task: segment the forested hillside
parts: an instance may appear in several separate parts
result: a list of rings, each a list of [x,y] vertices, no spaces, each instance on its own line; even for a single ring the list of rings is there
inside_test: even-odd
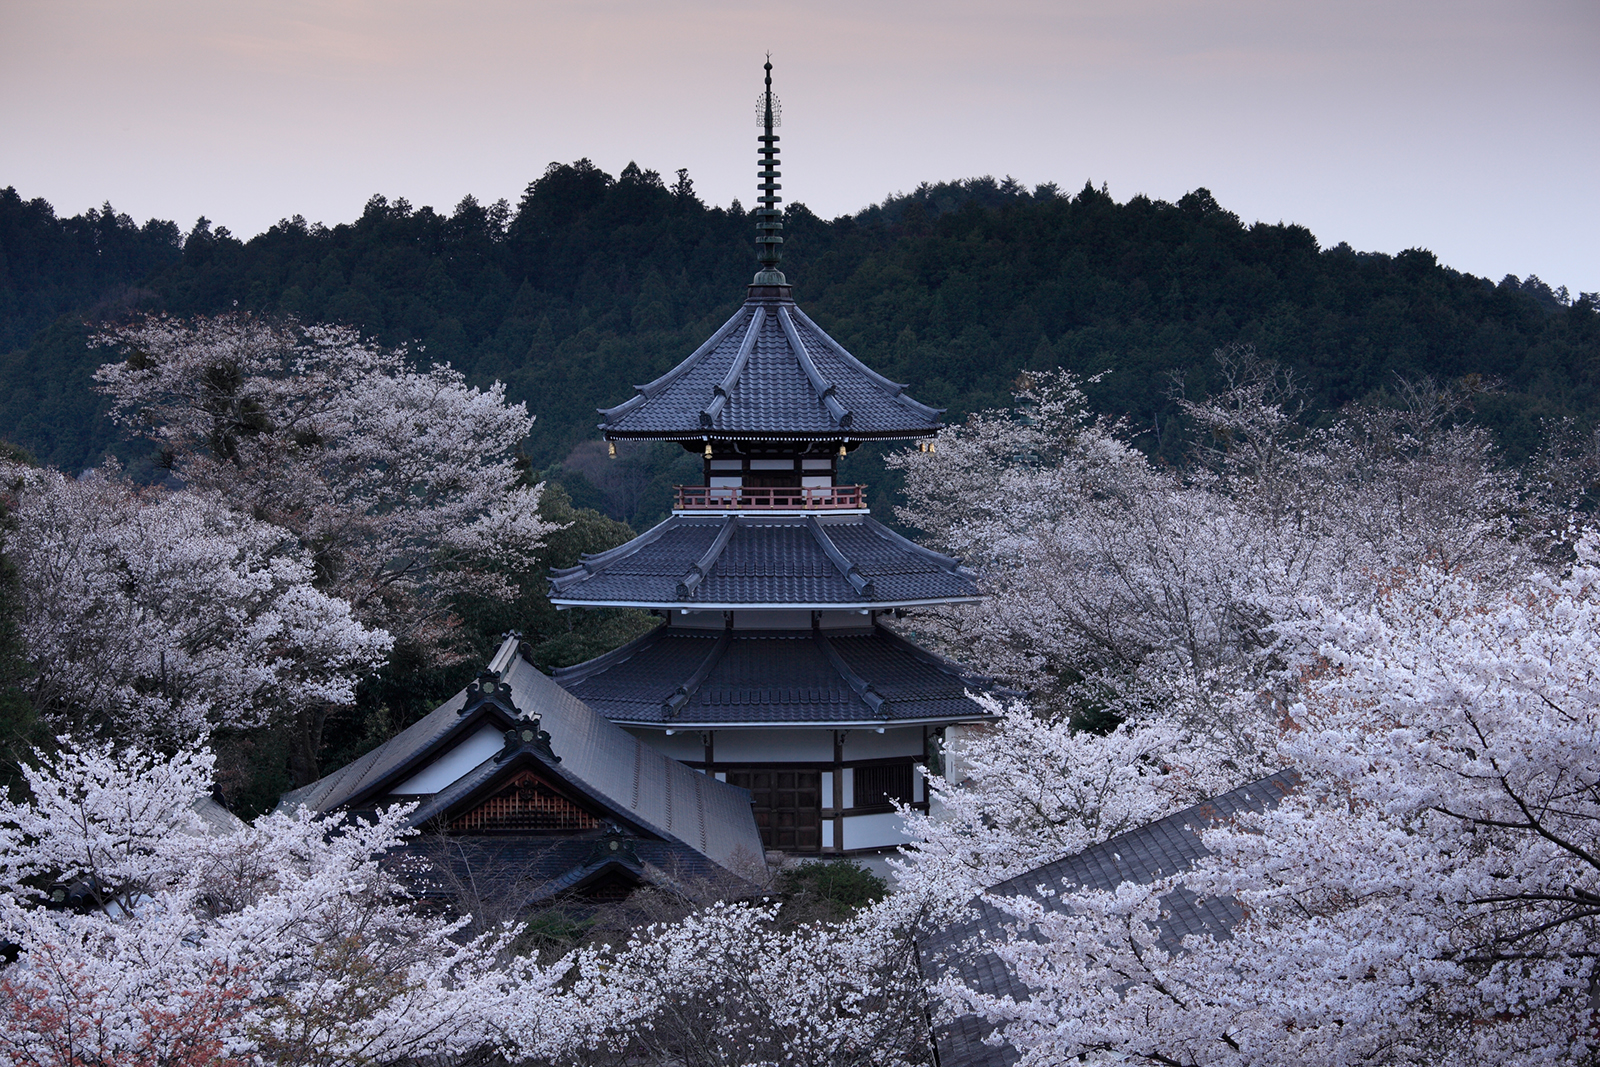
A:
[[[1063,366],[1086,376],[1110,370],[1089,395],[1098,411],[1127,418],[1148,451],[1174,458],[1184,447],[1184,427],[1170,387],[1172,372],[1188,372],[1191,395],[1207,390],[1213,348],[1241,341],[1297,372],[1317,407],[1325,410],[1392,385],[1395,375],[1499,378],[1505,392],[1481,398],[1475,411],[1515,460],[1534,448],[1543,416],[1573,416],[1587,424],[1599,408],[1600,317],[1593,294],[1573,299],[1532,277],[1494,282],[1455,272],[1421,249],[1393,256],[1322,246],[1303,226],[1243,223],[1200,188],[1172,204],[1137,196],[1123,203],[1089,186],[1074,196],[983,179],[925,187],[829,222],[796,203],[787,209],[784,269],[808,311],[854,353],[954,419],[1007,401],[1019,370]],[[753,269],[753,221],[736,202],[730,210],[703,205],[682,172],[673,186],[632,164],[614,179],[585,161],[549,167],[515,206],[464,199],[449,213],[374,196],[356,222],[324,228],[294,217],[245,242],[201,219],[182,239],[175,224],[153,220],[140,227],[111,209],[59,220],[47,204],[0,191],[0,352],[0,435],[63,469],[85,468],[111,448],[138,470],[148,450],[118,443],[88,376],[105,357],[84,344],[93,326],[145,310],[190,315],[233,309],[355,325],[384,344],[413,343],[427,360],[447,360],[480,384],[497,378],[540,419],[527,448],[535,468],[555,468],[576,500],[637,524],[662,510],[674,455],[645,449],[607,465],[595,443],[594,407],[616,403],[682,358],[736,306]],[[860,456],[863,480],[884,481],[876,455]]]

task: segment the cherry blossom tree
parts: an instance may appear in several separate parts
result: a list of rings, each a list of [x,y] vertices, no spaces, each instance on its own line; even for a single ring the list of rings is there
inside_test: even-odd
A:
[[[62,739],[58,754],[24,770],[32,796],[0,805],[0,940],[15,946],[17,961],[0,970],[0,982],[17,996],[0,1008],[0,1047],[19,1062],[65,1067],[81,1064],[222,1062],[257,1057],[280,1066],[371,1063],[484,1049],[502,1038],[501,1020],[511,1007],[542,1021],[525,1043],[542,1055],[554,1055],[591,1014],[564,1006],[555,987],[570,966],[504,958],[507,932],[472,939],[458,936],[464,921],[441,918],[412,904],[387,853],[404,839],[406,807],[390,809],[370,821],[276,813],[223,833],[207,827],[194,808],[210,787],[212,755],[194,747],[167,757]],[[49,907],[51,885],[83,886],[83,910]]]
[[[1105,893],[1070,889],[1066,907],[1045,909],[1038,900],[997,899],[1029,933],[1006,940],[997,950],[1031,990],[1029,1000],[1012,1003],[949,982],[945,991],[957,1003],[1005,1023],[1004,1036],[1032,1063],[1057,1063],[1083,1054],[1166,1064],[1565,1063],[1591,1059],[1600,1047],[1592,995],[1600,937],[1600,585],[1600,539],[1591,533],[1576,544],[1577,562],[1567,573],[1536,572],[1510,584],[1424,563],[1341,603],[1325,603],[1290,626],[1319,656],[1286,718],[1278,749],[1301,770],[1303,786],[1275,809],[1207,832],[1212,855],[1189,873]],[[1178,948],[1160,938],[1162,897],[1178,888],[1238,899],[1243,915],[1227,939],[1189,938]]]
[[[1516,486],[1480,432],[1447,424],[1451,406],[1431,388],[1411,388],[1403,408],[1350,410],[1327,431],[1307,432],[1294,423],[1293,385],[1274,368],[1237,353],[1223,353],[1230,389],[1189,408],[1205,445],[1195,465],[1182,471],[1155,468],[1118,436],[1118,426],[1090,417],[1079,381],[1067,372],[1037,373],[1021,384],[1016,411],[983,413],[940,433],[934,452],[901,452],[890,461],[905,470],[907,502],[899,516],[979,569],[992,596],[986,604],[924,610],[907,623],[984,670],[1028,690],[1036,713],[1085,722],[1146,721],[1177,724],[1183,731],[1189,766],[1230,767],[1235,784],[1276,767],[1274,722],[1300,649],[1287,648],[1278,622],[1295,619],[1321,598],[1339,599],[1393,569],[1430,562],[1508,581],[1527,571],[1529,554],[1515,536]]]
[[[586,1016],[597,1024],[581,1038],[590,1061],[671,1062],[703,1067],[718,1065],[778,1065],[846,1067],[927,1063],[929,1059],[928,994],[915,960],[915,938],[938,914],[921,895],[901,893],[871,905],[844,922],[782,925],[776,903],[716,903],[677,921],[638,931],[624,944],[584,954],[576,960],[569,992],[575,1018]],[[548,1017],[548,1003],[535,999],[532,1008],[507,1017],[511,1052],[523,1054],[519,1033],[539,1033],[538,1020]]]
[[[159,444],[166,464],[190,486],[220,494],[245,513],[289,530],[310,555],[317,589],[345,599],[363,625],[385,630],[429,662],[449,662],[453,599],[461,594],[508,600],[516,591],[508,575],[535,566],[537,550],[552,527],[537,515],[540,486],[525,486],[516,461],[532,422],[523,405],[507,405],[502,385],[479,391],[446,364],[414,371],[405,352],[374,347],[349,328],[267,322],[242,314],[184,322],[156,316],[99,336],[99,343],[124,353],[123,361],[104,365],[95,377],[113,404],[112,417]],[[291,762],[300,783],[315,779],[326,704],[302,712]]]
[[[1182,730],[1170,723],[1124,723],[1104,735],[1075,728],[1068,722],[1046,720],[1020,701],[1005,705],[986,695],[976,695],[994,718],[980,727],[963,731],[944,751],[946,773],[929,775],[930,812],[903,809],[908,839],[897,881],[902,888],[939,897],[952,892],[973,896],[985,887],[1154,820],[1228,788],[1229,778],[1206,766],[1192,766]]]
[[[403,869],[388,857],[404,837],[405,806],[379,813],[374,821],[279,813],[220,832],[200,818],[195,805],[209,787],[213,755],[199,747],[169,757],[61,740],[58,753],[25,770],[31,797],[0,804],[0,939],[17,947],[17,962],[0,967],[0,988],[16,996],[0,1007],[0,1049],[17,1062],[40,1066],[267,1062],[282,1066],[363,1064],[499,1054],[518,1062],[601,1062],[665,1056],[686,1064],[893,1064],[926,1062],[928,993],[914,963],[914,935],[938,918],[927,900],[909,893],[890,896],[841,923],[781,924],[774,903],[721,903],[635,933],[621,944],[591,946],[548,961],[508,954],[513,928],[467,937],[465,917],[448,919],[407,899]],[[82,909],[50,908],[51,886],[79,886]]]
[[[11,519],[3,547],[18,569],[21,633],[34,672],[28,689],[36,708],[59,728],[101,728],[121,737],[193,738],[213,727],[252,727],[285,720],[307,707],[350,701],[357,681],[382,663],[392,642],[387,633],[362,626],[346,602],[316,589],[312,560],[287,531],[241,513],[214,491],[136,490],[110,468],[73,480],[50,471],[11,465],[0,469],[7,482]]]

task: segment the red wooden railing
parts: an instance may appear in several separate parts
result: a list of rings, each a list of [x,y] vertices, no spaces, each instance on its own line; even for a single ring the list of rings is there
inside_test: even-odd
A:
[[[732,487],[676,486],[676,510],[771,508],[776,509],[840,509],[864,507],[864,485],[822,487]]]

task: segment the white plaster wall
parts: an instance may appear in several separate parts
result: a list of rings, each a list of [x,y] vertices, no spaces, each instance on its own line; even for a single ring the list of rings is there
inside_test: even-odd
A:
[[[922,756],[924,749],[921,726],[906,728],[887,728],[882,735],[871,729],[852,728],[844,740],[843,757],[845,761],[903,756]]]
[[[870,631],[872,624],[870,616],[859,612],[842,610],[834,611],[825,610],[820,613],[820,628],[827,630],[853,630]]]
[[[895,847],[905,843],[907,839],[902,831],[903,821],[897,813],[849,816],[843,819],[843,848],[847,850],[874,848]]]
[[[714,755],[717,763],[734,763],[833,762],[832,729],[751,729],[718,729],[714,736]]]
[[[396,794],[420,795],[437,793],[501,750],[504,745],[504,733],[495,726],[485,726],[437,760],[392,790]]]
[[[854,768],[843,768],[841,773],[843,781],[842,789],[843,795],[842,804],[844,809],[849,809],[855,805],[854,792]]]
[[[970,772],[961,755],[961,749],[968,739],[992,728],[988,724],[980,723],[969,723],[946,726],[943,750],[946,778],[953,783],[959,783],[965,780]]]

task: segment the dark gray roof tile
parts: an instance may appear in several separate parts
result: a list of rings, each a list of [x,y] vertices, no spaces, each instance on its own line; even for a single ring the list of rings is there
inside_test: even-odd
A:
[[[1244,812],[1268,810],[1299,786],[1300,776],[1290,768],[992,886],[987,894],[997,897],[1031,896],[1052,911],[1070,907],[1070,894],[1058,891],[1067,886],[1109,891],[1126,882],[1146,884],[1188,869],[1207,852],[1199,833]],[[924,969],[931,973],[957,973],[970,985],[990,995],[1027,999],[1028,990],[993,953],[973,946],[973,939],[1003,941],[1014,918],[983,900],[974,902],[972,918],[924,940],[921,946]],[[1183,938],[1192,935],[1226,937],[1241,915],[1232,898],[1199,898],[1185,887],[1163,896],[1159,942],[1168,952],[1180,949]],[[1020,1059],[1014,1047],[984,1043],[994,1027],[970,1014],[941,1027],[936,1035],[944,1067],[1010,1067]]]
[[[646,386],[636,387],[636,397],[603,412],[601,427],[609,437],[749,439],[757,438],[830,439],[900,438],[936,433],[941,412],[905,397],[902,387],[871,371],[830,338],[787,298],[752,298],[703,345],[677,366]]]
[[[864,515],[751,514],[703,516],[680,512],[626,544],[551,574],[551,599],[555,604],[577,606],[630,605],[656,607],[822,605],[830,607],[874,607],[974,599],[980,595],[975,575],[956,560],[920,547]],[[691,583],[684,582],[702,562],[708,572]],[[714,555],[707,556],[730,525],[735,527]]]
[[[735,724],[845,724],[977,720],[985,714],[967,691],[988,686],[988,681],[915,646],[879,626],[849,631],[718,631],[662,626],[618,651],[556,673],[557,681],[611,720],[636,725],[709,726]],[[829,654],[830,646],[848,672],[871,686],[877,700],[858,691]],[[669,713],[668,705],[681,688],[687,697]],[[711,663],[701,682],[688,684],[710,659]]]

